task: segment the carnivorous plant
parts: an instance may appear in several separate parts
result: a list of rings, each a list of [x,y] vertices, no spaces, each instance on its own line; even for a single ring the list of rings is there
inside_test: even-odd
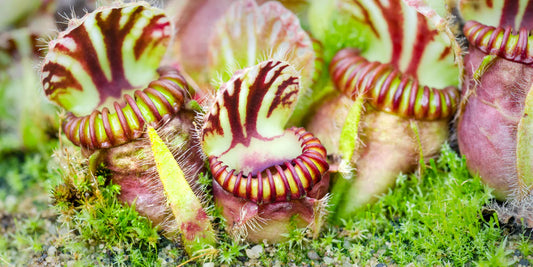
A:
[[[465,86],[458,124],[457,134],[461,153],[466,157],[467,165],[471,172],[478,174],[490,186],[495,189],[497,198],[509,200],[510,213],[501,209],[500,218],[505,220],[512,216],[526,219],[526,223],[530,228],[533,224],[533,212],[531,208],[531,192],[533,177],[531,144],[532,134],[531,119],[533,75],[533,38],[531,34],[533,27],[533,1],[460,1],[459,8],[465,22],[463,30],[469,46],[468,53],[465,58]]]
[[[129,204],[135,204],[136,209],[162,228],[170,238],[177,239],[179,235],[189,253],[196,251],[203,245],[214,245],[214,235],[209,220],[191,189],[203,164],[200,153],[192,143],[192,137],[194,112],[186,106],[189,99],[188,85],[174,65],[160,66],[172,33],[172,25],[162,10],[150,6],[143,2],[99,8],[80,19],[71,20],[67,29],[59,34],[58,38],[49,43],[49,50],[42,64],[42,84],[47,97],[68,112],[62,126],[63,132],[72,143],[81,147],[86,155],[90,155],[90,167],[94,171],[102,166],[110,171],[112,182],[121,186],[120,200]],[[170,147],[179,165],[173,165],[170,161],[165,144]],[[152,129],[149,142],[145,132],[148,127],[155,127],[158,131]],[[181,193],[176,195],[175,183],[181,184]],[[175,170],[170,176],[168,168]],[[182,205],[186,202],[196,204]]]
[[[326,55],[331,55],[329,69],[332,82],[337,91],[332,94],[318,110],[308,125],[308,129],[322,141],[330,154],[332,169],[342,174],[333,177],[332,202],[336,205],[334,219],[347,218],[361,207],[373,201],[392,186],[400,173],[408,173],[414,171],[428,159],[437,155],[441,145],[448,137],[448,125],[456,109],[458,98],[459,67],[454,62],[458,48],[445,20],[420,1],[351,1],[341,0],[327,3],[316,1],[310,12],[323,12],[330,16],[311,24],[313,33],[322,38]]]

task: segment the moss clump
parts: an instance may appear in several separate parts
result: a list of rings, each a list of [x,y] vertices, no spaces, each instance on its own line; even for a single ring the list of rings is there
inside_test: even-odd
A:
[[[496,217],[483,218],[483,207],[492,200],[491,190],[481,183],[480,179],[469,174],[464,161],[447,144],[442,149],[440,160],[432,160],[422,175],[400,175],[397,179],[395,189],[382,196],[378,202],[365,208],[340,228],[329,226],[318,239],[313,240],[300,229],[295,229],[289,234],[290,238],[287,242],[275,245],[264,245],[266,252],[257,261],[263,264],[283,263],[310,264],[317,264],[325,261],[330,264],[357,263],[361,265],[374,265],[378,263],[405,265],[412,263],[426,265],[464,265],[469,263],[498,262],[512,262],[509,246],[505,244],[506,237],[504,231],[500,229]],[[531,248],[531,241],[520,242],[522,248]]]
[[[86,166],[87,162],[74,152],[67,149],[62,152],[59,157],[63,163],[58,170],[61,175],[62,182],[53,188],[52,193],[54,205],[61,215],[59,221],[66,225],[70,230],[74,230],[77,234],[72,236],[72,243],[77,242],[76,246],[65,245],[65,249],[73,253],[83,254],[96,252],[86,248],[97,247],[99,251],[103,253],[102,257],[111,263],[144,266],[153,265],[158,262],[158,243],[161,237],[148,219],[139,215],[134,206],[127,206],[119,202],[117,196],[120,192],[120,186],[111,183],[108,177],[110,173],[101,167],[94,176],[88,173]],[[109,263],[103,261],[99,263]]]

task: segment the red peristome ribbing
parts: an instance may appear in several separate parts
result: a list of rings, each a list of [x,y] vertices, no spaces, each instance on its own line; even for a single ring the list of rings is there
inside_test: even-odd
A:
[[[188,92],[187,85],[181,75],[176,69],[170,68],[162,68],[158,70],[160,76],[159,80],[150,83],[148,88],[141,90],[136,90],[133,97],[129,95],[125,95],[122,103],[115,101],[112,105],[115,111],[111,114],[107,108],[103,108],[102,112],[95,110],[88,116],[78,117],[71,113],[69,113],[63,125],[63,129],[68,139],[76,145],[92,149],[106,148],[116,146],[127,142],[141,135],[146,124],[156,124],[167,115],[176,114],[181,108]],[[125,116],[129,107],[135,117],[131,120],[131,116]],[[104,133],[98,133],[97,128],[104,128]],[[160,110],[157,107],[156,102],[165,107]],[[143,112],[139,107],[140,105],[147,107]],[[119,125],[121,129],[114,129],[112,125]],[[163,95],[171,95],[172,97],[166,97]]]
[[[403,74],[396,69],[393,65],[376,62],[369,62],[361,56],[357,50],[348,48],[339,51],[333,59],[330,66],[330,71],[333,81],[337,88],[347,96],[354,100],[362,93],[375,108],[402,116],[412,118],[423,120],[437,120],[450,118],[454,114],[459,95],[457,88],[450,86],[441,90],[419,85],[418,80]],[[440,102],[441,94],[446,95],[446,99],[450,100],[445,105],[435,104]],[[433,113],[429,111],[433,108]]]
[[[498,56],[516,62],[526,64],[533,64],[533,38],[530,33],[532,32],[525,28],[521,28],[517,33],[513,31],[511,26],[501,27],[494,27],[485,25],[475,21],[468,21],[465,25],[463,29],[465,35],[470,44],[485,53]]]
[[[301,143],[302,150],[302,154],[294,159],[286,161],[278,165],[274,165],[255,175],[250,173],[246,176],[240,171],[232,169],[228,171],[228,167],[215,156],[210,156],[209,159],[210,168],[214,176],[214,180],[226,190],[234,195],[251,201],[260,204],[276,202],[302,198],[311,190],[313,186],[321,180],[323,176],[329,168],[326,158],[326,151],[317,138],[303,129],[294,127],[287,130],[289,135],[291,133],[296,135]],[[269,193],[265,192],[263,187],[264,183],[270,188]],[[275,184],[283,184],[282,192],[278,191],[282,188],[276,188]],[[235,180],[232,189],[229,184],[229,180]],[[242,187],[247,189],[243,192],[239,189]],[[292,188],[290,184],[296,185],[296,188]],[[303,177],[298,175],[303,172]],[[306,187],[302,181],[305,181]]]

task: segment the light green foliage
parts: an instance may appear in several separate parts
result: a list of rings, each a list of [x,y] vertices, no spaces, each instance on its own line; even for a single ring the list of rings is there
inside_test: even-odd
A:
[[[477,265],[480,266],[488,267],[490,266],[495,267],[506,266],[510,266],[516,262],[509,257],[512,252],[511,250],[507,249],[506,244],[507,246],[507,239],[504,239],[504,240],[495,250],[491,251],[487,251],[486,258],[487,259],[482,261]]]
[[[324,50],[324,58],[326,63],[329,63],[335,54],[340,50],[347,47],[356,47],[362,50],[366,49],[368,45],[368,40],[371,34],[369,29],[360,22],[352,18],[349,13],[338,9],[335,5],[339,5],[338,1],[328,1],[314,0],[309,11],[309,17],[318,18],[310,21],[310,28],[313,35],[323,44]]]
[[[51,138],[50,133],[56,126],[54,126],[56,109],[45,99],[43,94],[38,90],[40,89],[38,75],[35,70],[36,61],[36,57],[33,53],[32,39],[30,30],[25,28],[9,31],[4,33],[3,38],[10,38],[17,50],[15,56],[9,54],[4,50],[0,49],[0,154],[2,150],[11,149],[16,149],[22,147],[28,150],[35,150],[42,149]],[[2,26],[0,21],[0,29]]]
[[[370,207],[355,219],[362,222],[361,228],[370,230],[373,235],[381,236],[385,242],[391,242],[384,254],[390,256],[397,264],[406,264],[412,262],[417,262],[426,265],[437,265],[449,263],[461,265],[484,258],[485,251],[493,251],[496,247],[496,242],[502,238],[502,232],[496,226],[495,217],[485,222],[481,214],[483,205],[487,203],[492,196],[489,190],[482,184],[478,178],[473,178],[469,175],[464,162],[447,145],[442,152],[441,158],[436,162],[431,160],[424,175],[420,180],[416,177],[399,176],[397,182],[397,188],[381,198],[379,202]]]
[[[227,240],[227,242],[222,243],[221,248],[220,246],[219,254],[217,258],[217,262],[221,264],[234,264],[238,261],[238,257],[242,257],[244,253],[243,254],[243,250],[247,247],[246,246],[238,243],[240,242]]]
[[[356,263],[361,266],[372,265],[379,263],[405,265],[412,263],[419,266],[452,265],[506,266],[517,261],[516,252],[526,258],[533,254],[533,245],[526,232],[510,235],[497,223],[495,215],[489,216],[482,214],[483,207],[493,199],[490,190],[481,183],[479,179],[469,176],[464,163],[449,147],[445,146],[439,160],[431,161],[422,177],[400,175],[397,180],[396,188],[389,191],[376,204],[368,206],[351,219],[343,222],[341,228],[327,224],[318,239],[313,239],[309,230],[293,227],[287,235],[288,241],[277,244],[260,244],[264,252],[256,259],[247,258],[246,250],[256,245],[235,241],[224,231],[225,222],[220,215],[220,210],[214,208],[211,190],[212,176],[203,173],[199,177],[199,190],[206,192],[203,203],[213,221],[218,238],[217,252],[206,253],[190,263],[197,266],[210,261],[218,265],[242,265],[246,262],[264,266],[276,264],[317,265],[323,263],[330,266],[346,263]],[[56,207],[62,215],[58,218],[52,215],[16,216],[6,230],[11,233],[0,235],[0,266],[6,262],[23,265],[42,265],[51,246],[57,247],[57,253],[68,255],[68,260],[79,266],[103,265],[108,266],[156,266],[181,263],[189,259],[181,246],[159,236],[147,219],[138,215],[134,208],[122,205],[116,198],[119,188],[107,182],[106,173],[101,171],[93,178],[86,175],[82,162],[71,157],[62,161],[70,163],[71,170],[61,169],[62,181],[67,181],[68,187],[74,194],[71,199],[72,203],[56,201]],[[30,159],[16,163],[26,173],[40,173],[46,164],[46,160]],[[48,177],[32,178],[41,183]],[[43,212],[49,208],[45,205],[38,208]],[[0,189],[5,190],[7,185],[2,182]],[[3,158],[15,162],[12,156]]]
[[[46,171],[46,162],[48,158],[44,155],[36,153],[31,153],[25,154],[21,151],[12,151],[8,153],[0,153],[0,199],[3,199],[9,195],[13,195],[16,196],[25,194],[27,190],[39,183],[41,183],[47,178]]]

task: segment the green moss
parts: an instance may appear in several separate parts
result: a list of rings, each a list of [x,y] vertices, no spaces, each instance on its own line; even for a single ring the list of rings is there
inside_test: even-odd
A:
[[[65,250],[70,252],[83,254],[87,252],[94,253],[94,251],[83,249],[89,247],[98,247],[102,257],[112,261],[118,265],[124,264],[138,266],[145,266],[158,264],[158,243],[161,237],[148,219],[142,216],[136,211],[134,206],[123,205],[117,197],[120,192],[120,186],[111,183],[108,177],[110,173],[103,168],[98,170],[94,177],[85,172],[85,168],[75,165],[78,161],[73,157],[67,157],[67,162],[71,161],[73,165],[64,165],[61,173],[63,182],[53,188],[52,195],[56,209],[62,214],[60,221],[69,226],[70,230],[76,231],[77,235],[73,236],[73,241],[86,245],[69,247],[69,245],[65,245]]]
[[[395,188],[383,195],[377,203],[369,205],[349,220],[343,221],[341,227],[326,225],[318,239],[312,239],[310,230],[294,228],[289,232],[287,241],[279,244],[259,244],[265,251],[256,259],[249,259],[245,251],[256,245],[233,240],[225,231],[225,221],[214,206],[211,191],[212,176],[208,174],[200,174],[198,190],[204,194],[204,202],[213,221],[218,237],[217,252],[200,253],[189,264],[197,266],[209,260],[217,265],[241,265],[247,263],[267,266],[277,264],[341,265],[345,263],[356,263],[363,266],[379,263],[405,265],[412,263],[423,266],[440,265],[455,265],[506,266],[519,260],[517,253],[524,259],[533,254],[533,246],[526,230],[509,234],[504,226],[500,226],[495,215],[482,214],[483,209],[492,199],[491,190],[484,186],[479,179],[468,174],[464,161],[449,146],[444,146],[439,160],[431,161],[422,176],[412,175],[400,175],[397,179]],[[189,259],[181,247],[160,236],[147,219],[141,216],[131,207],[122,205],[116,198],[120,188],[108,182],[106,171],[101,170],[94,178],[86,174],[85,161],[73,152],[70,156],[62,158],[63,166],[52,171],[61,186],[54,186],[55,205],[56,213],[50,213],[46,205],[38,207],[38,215],[21,215],[16,210],[2,219],[7,228],[0,228],[7,232],[0,237],[0,261],[15,264],[43,264],[51,245],[57,249],[57,255],[68,255],[67,260],[80,266],[107,265],[121,266],[128,265],[158,266],[168,264],[179,264]],[[17,164],[19,172],[25,173],[34,186],[25,189],[23,194],[14,196],[23,198],[30,191],[43,190],[35,187],[53,175],[42,175],[43,169],[48,165],[45,160],[39,161],[33,156],[5,160]],[[5,191],[8,186],[4,181],[0,189]],[[62,215],[56,218],[57,211]]]
[[[367,265],[377,262],[392,263],[403,265],[414,263],[428,266],[435,265],[462,265],[478,262],[511,262],[506,245],[501,245],[506,236],[499,227],[496,216],[484,220],[482,214],[483,206],[492,199],[491,190],[484,186],[478,178],[470,176],[466,168],[464,160],[460,158],[448,146],[444,146],[440,160],[431,161],[422,177],[401,175],[397,179],[396,188],[383,195],[377,203],[369,205],[350,220],[343,222],[343,226],[339,228],[329,225],[317,240],[309,240],[302,236],[299,228],[290,232],[288,241],[275,246],[276,257],[272,258],[267,254],[261,259],[263,263],[273,263],[277,261],[283,263],[310,264],[314,261],[307,256],[311,251],[319,255],[320,260],[313,263],[321,262],[326,258],[332,264],[341,264],[346,261]],[[521,243],[524,251],[529,251],[532,242],[523,240]]]

